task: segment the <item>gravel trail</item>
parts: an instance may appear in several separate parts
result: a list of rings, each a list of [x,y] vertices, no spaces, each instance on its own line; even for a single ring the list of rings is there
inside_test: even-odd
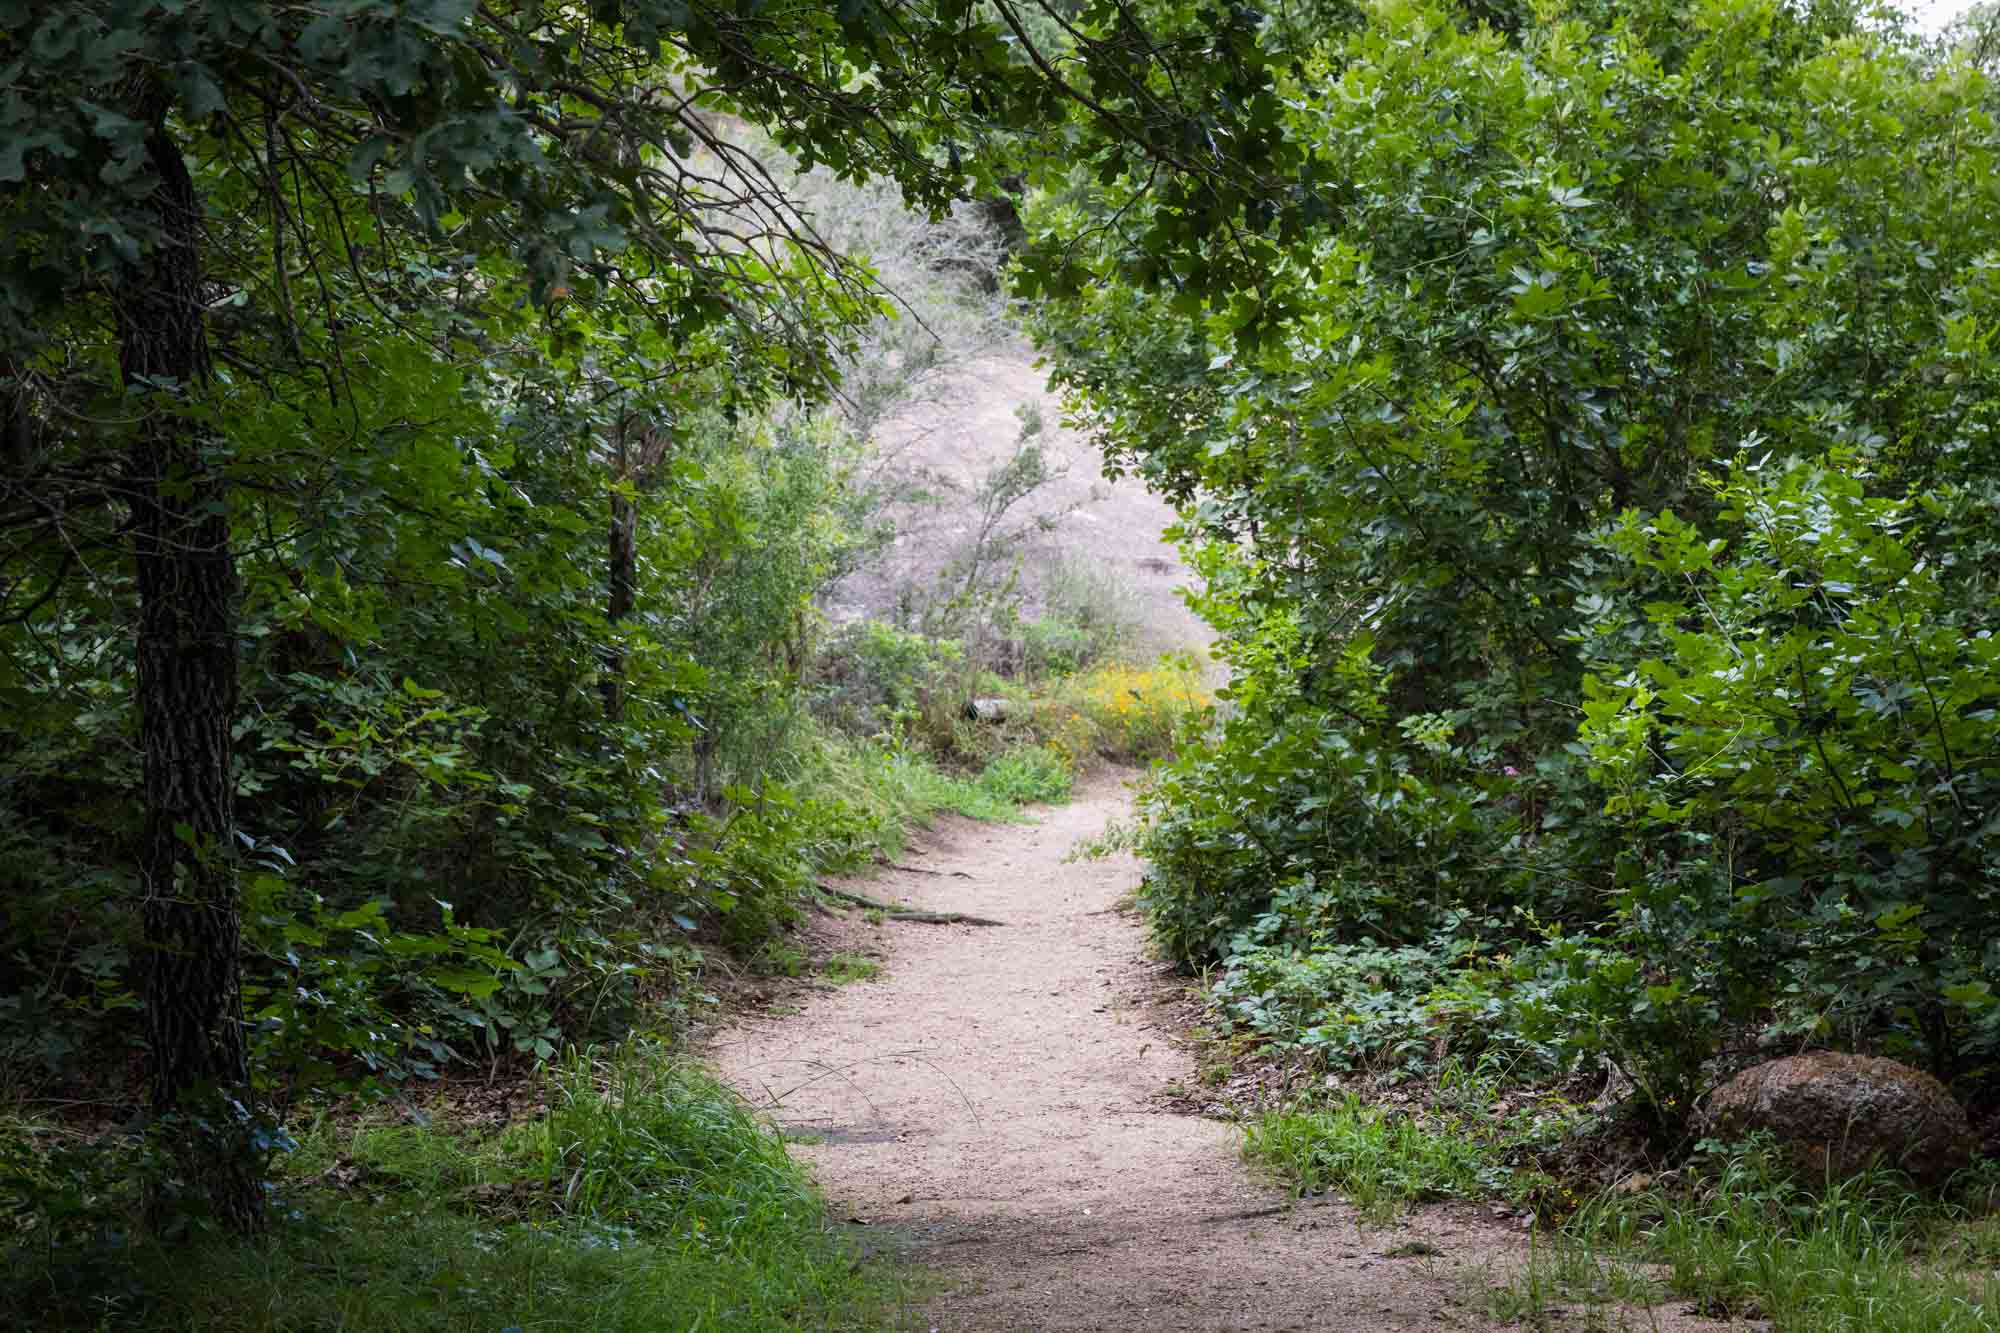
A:
[[[1296,1205],[1239,1161],[1240,1130],[1201,1113],[1198,1072],[1174,1015],[1175,982],[1145,951],[1142,922],[1120,906],[1138,880],[1131,858],[1066,862],[1068,849],[1125,811],[1129,795],[1108,777],[1032,825],[987,825],[952,819],[904,858],[907,869],[849,885],[873,897],[1001,920],[1000,927],[825,921],[820,946],[878,954],[884,967],[878,979],[802,990],[802,1011],[740,1020],[712,1051],[725,1077],[788,1129],[842,1217],[938,1278],[915,1325],[940,1330],[1391,1330],[1484,1328],[1482,1273],[1517,1263],[1518,1235],[1470,1209],[1423,1212],[1396,1229],[1366,1229],[1337,1201]]]

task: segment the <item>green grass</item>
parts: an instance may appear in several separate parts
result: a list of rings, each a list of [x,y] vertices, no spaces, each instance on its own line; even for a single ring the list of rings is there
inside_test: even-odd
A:
[[[881,971],[880,964],[860,954],[849,952],[836,952],[828,958],[821,970],[822,976],[831,983],[838,985],[877,978]]]
[[[794,978],[804,975],[806,960],[803,950],[789,940],[773,939],[765,942],[751,959],[753,969],[761,974]]]
[[[797,738],[795,751],[781,767],[787,781],[805,795],[838,800],[846,812],[838,853],[820,858],[822,870],[854,869],[874,859],[893,860],[901,854],[908,829],[927,825],[940,811],[991,822],[1020,821],[1022,781],[972,781],[946,773],[921,752],[819,730]]]
[[[549,1077],[547,1116],[485,1138],[405,1125],[313,1130],[287,1163],[280,1189],[287,1205],[269,1238],[249,1244],[219,1237],[119,1246],[30,1234],[0,1263],[0,1306],[34,1329],[323,1333],[499,1333],[503,1330],[869,1329],[883,1326],[897,1294],[892,1277],[856,1255],[830,1228],[820,1202],[778,1139],[725,1088],[656,1052],[628,1047],[601,1063],[574,1057]],[[330,1172],[349,1182],[344,1192],[304,1183]]]
[[[1073,791],[1074,775],[1062,758],[1045,746],[1033,745],[1012,750],[993,759],[982,772],[977,782],[978,788],[994,798],[1017,807],[1029,804],[1058,804],[1068,801]]]
[[[1268,1113],[1246,1129],[1245,1157],[1266,1167],[1302,1194],[1334,1190],[1348,1197],[1370,1221],[1387,1222],[1408,1204],[1444,1198],[1474,1197],[1494,1191],[1497,1170],[1476,1141],[1431,1130],[1411,1116],[1393,1114],[1351,1097],[1335,1108]]]
[[[1771,1319],[1776,1328],[1832,1333],[1987,1333],[2000,1328],[2000,1280],[1994,1273],[1995,1222],[1990,1189],[1968,1184],[1944,1200],[1913,1195],[1895,1176],[1864,1176],[1812,1192],[1771,1168],[1768,1157],[1753,1148],[1733,1150],[1711,1165],[1703,1189],[1685,1198],[1648,1193],[1600,1200],[1579,1211],[1558,1234],[1540,1243],[1527,1271],[1492,1295],[1493,1313],[1543,1327],[1565,1306],[1580,1305],[1607,1328],[1611,1307],[1642,1308],[1668,1299],[1718,1317]]]
[[[928,758],[908,751],[894,751],[871,747],[863,748],[860,766],[862,777],[909,810],[908,822],[922,823],[941,810],[971,818],[993,822],[1012,822],[1021,819],[1019,804],[987,790],[978,783],[947,774]]]
[[[902,829],[927,823],[939,811],[991,822],[1019,822],[1024,804],[1066,802],[1071,792],[1071,776],[1059,757],[1041,746],[1026,746],[992,759],[976,780],[949,775],[924,755],[855,741],[847,746],[837,765],[818,776],[825,789],[839,791],[848,802],[878,813],[886,828],[881,853],[891,859],[900,852]]]
[[[1486,1303],[1495,1320],[1541,1329],[1557,1327],[1556,1321],[1580,1312],[1582,1329],[1640,1329],[1652,1326],[1643,1313],[1657,1306],[1666,1294],[1660,1282],[1645,1269],[1566,1234],[1543,1235],[1531,1232],[1528,1265],[1514,1280],[1491,1289]]]
[[[1769,1152],[1750,1146],[1716,1151],[1695,1161],[1694,1188],[1602,1197],[1579,1209],[1559,1231],[1533,1234],[1527,1267],[1486,1294],[1492,1316],[1532,1328],[1651,1328],[1649,1312],[1668,1303],[1722,1318],[1768,1318],[1776,1328],[1831,1333],[2000,1333],[2000,1168],[1986,1163],[1942,1199],[1911,1194],[1901,1178],[1882,1173],[1809,1190],[1774,1167]],[[1350,1098],[1339,1106],[1267,1114],[1248,1129],[1244,1153],[1304,1193],[1332,1190],[1346,1195],[1370,1222],[1387,1222],[1412,1202],[1505,1194],[1511,1174],[1496,1161],[1499,1143],[1472,1132],[1443,1133],[1416,1119]]]

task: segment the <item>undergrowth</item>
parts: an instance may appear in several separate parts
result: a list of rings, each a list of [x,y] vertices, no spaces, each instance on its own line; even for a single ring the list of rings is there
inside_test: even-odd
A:
[[[1671,1298],[1713,1318],[1767,1318],[1775,1328],[1903,1333],[1975,1333],[2000,1327],[1993,1263],[1996,1235],[1994,1172],[1968,1172],[1941,1198],[1916,1195],[1894,1173],[1873,1173],[1811,1189],[1776,1168],[1766,1144],[1708,1145],[1688,1188],[1602,1197],[1577,1212],[1562,1229],[1539,1241],[1527,1269],[1492,1294],[1495,1314],[1543,1327],[1569,1306],[1601,1310],[1612,1305],[1652,1305]]]
[[[197,1234],[172,1244],[137,1239],[128,1228],[138,1196],[129,1176],[98,1199],[93,1226],[62,1229],[22,1216],[0,1273],[0,1307],[28,1329],[240,1333],[358,1329],[391,1333],[491,1333],[495,1330],[867,1329],[881,1326],[898,1293],[892,1274],[859,1258],[830,1226],[821,1202],[778,1138],[719,1083],[654,1048],[630,1044],[599,1058],[572,1053],[544,1076],[545,1116],[490,1133],[428,1125],[319,1121],[284,1163],[271,1235],[247,1242]]]
[[[1533,1196],[1563,1187],[1511,1164],[1520,1141],[1486,1126],[1397,1111],[1349,1096],[1336,1105],[1269,1112],[1247,1127],[1244,1153],[1304,1195],[1337,1190],[1372,1224],[1391,1223],[1408,1205],[1437,1200],[1506,1197],[1568,1214],[1558,1227],[1530,1230],[1528,1264],[1492,1285],[1485,1298],[1494,1317],[1534,1327],[1649,1327],[1649,1312],[1669,1301],[1718,1319],[1769,1319],[1773,1328],[1858,1333],[1985,1333],[2000,1326],[1995,1265],[2000,1256],[2000,1175],[1988,1162],[1962,1174],[1942,1196],[1915,1194],[1901,1175],[1877,1171],[1839,1182],[1805,1183],[1786,1173],[1766,1142],[1704,1144],[1686,1170],[1664,1183],[1602,1193],[1575,1206]]]
[[[1484,1298],[1493,1317],[1529,1327],[1649,1328],[1651,1312],[1668,1302],[1717,1319],[1767,1319],[1775,1329],[1928,1333],[1983,1333],[2000,1327],[2000,1169],[1985,1161],[1960,1174],[1942,1194],[1917,1194],[1899,1174],[1882,1170],[1835,1182],[1805,1182],[1788,1173],[1767,1138],[1734,1145],[1705,1140],[1682,1171],[1628,1177],[1622,1187],[1578,1196],[1577,1188],[1528,1165],[1538,1133],[1520,1114],[1512,1126],[1481,1118],[1469,1104],[1452,1110],[1449,1081],[1439,1084],[1434,1104],[1418,1110],[1374,1105],[1351,1093],[1337,1103],[1267,1112],[1247,1126],[1243,1153],[1302,1195],[1341,1192],[1375,1225],[1389,1224],[1410,1205],[1440,1200],[1508,1198],[1538,1222],[1560,1219],[1556,1226],[1530,1228],[1526,1267],[1489,1283]],[[1471,1090],[1478,1101],[1493,1090],[1488,1083]]]
[[[1507,1173],[1495,1164],[1485,1146],[1469,1137],[1439,1131],[1406,1113],[1401,1115],[1351,1096],[1334,1107],[1269,1112],[1246,1128],[1245,1157],[1268,1168],[1301,1194],[1343,1193],[1370,1221],[1388,1222],[1407,1205],[1443,1199],[1475,1197],[1498,1190]]]

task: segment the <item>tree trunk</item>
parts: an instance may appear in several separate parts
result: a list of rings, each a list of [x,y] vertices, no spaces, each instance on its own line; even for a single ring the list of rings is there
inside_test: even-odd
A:
[[[641,495],[653,489],[672,437],[668,433],[629,416],[618,422],[613,447],[608,551],[609,567],[606,616],[613,633],[636,606],[638,503],[623,489],[627,482]],[[614,645],[605,649],[602,691],[607,719],[615,723],[623,720],[625,707],[624,653]]]
[[[609,583],[606,608],[608,621],[614,634],[620,621],[630,614],[635,604],[637,505],[629,498],[614,489],[611,498],[608,550],[609,558]],[[625,665],[623,651],[614,645],[605,651],[602,689],[607,719],[614,723],[623,721],[625,708]]]
[[[128,484],[139,609],[137,660],[145,807],[139,864],[143,929],[142,965],[153,1117],[175,1117],[170,1136],[187,1181],[225,1226],[252,1232],[263,1223],[262,1162],[251,1105],[239,987],[240,920],[237,898],[231,726],[236,705],[235,578],[224,484],[205,460],[199,429],[173,399],[207,377],[208,366],[201,290],[201,214],[189,168],[159,116],[147,147],[159,183],[151,199],[162,231],[157,247],[119,286],[117,307],[121,373],[148,409],[130,447]]]

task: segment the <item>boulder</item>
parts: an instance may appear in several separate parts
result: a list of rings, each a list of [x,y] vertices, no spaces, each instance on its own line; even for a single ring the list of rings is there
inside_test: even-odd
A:
[[[1760,1130],[1769,1131],[1807,1183],[1843,1179],[1876,1164],[1902,1170],[1922,1186],[1936,1187],[1970,1162],[1975,1142],[1965,1111],[1939,1081],[1927,1074],[1887,1058],[1822,1051],[1774,1060],[1743,1071],[1709,1095],[1701,1126],[1708,1137],[1736,1141]]]

